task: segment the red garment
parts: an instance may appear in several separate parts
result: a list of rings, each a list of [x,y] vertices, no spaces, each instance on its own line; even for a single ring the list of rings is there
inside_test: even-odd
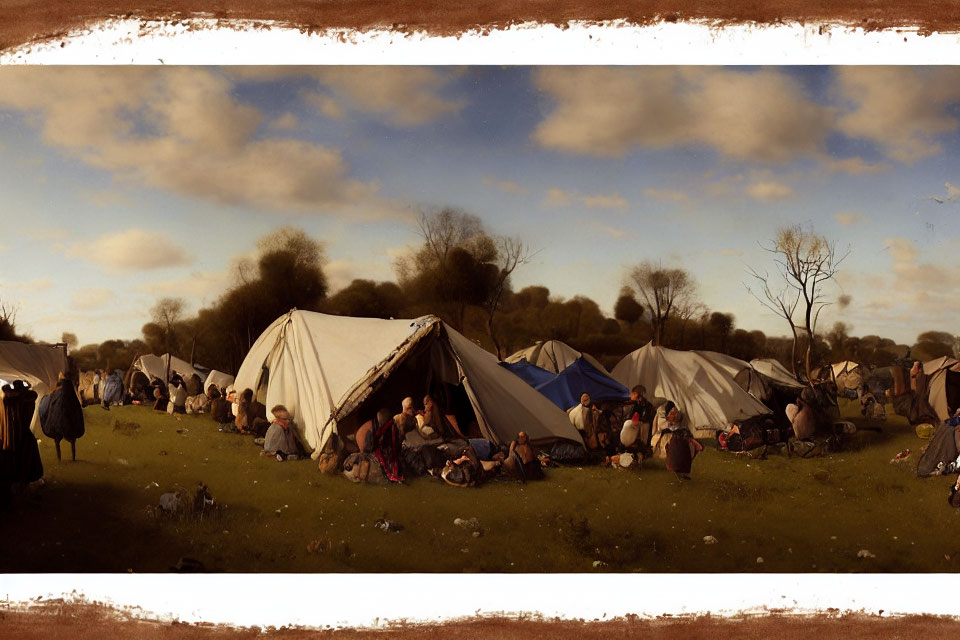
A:
[[[402,482],[404,478],[400,466],[400,453],[401,443],[397,430],[394,426],[394,422],[392,418],[384,424],[377,428],[375,432],[374,449],[373,453],[381,465],[387,478],[394,482]]]

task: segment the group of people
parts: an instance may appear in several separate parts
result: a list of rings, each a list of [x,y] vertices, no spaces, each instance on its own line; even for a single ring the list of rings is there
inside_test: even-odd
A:
[[[344,442],[332,437],[327,447],[327,455],[333,455],[332,450],[341,447],[346,456],[339,468],[353,482],[383,484],[404,481],[407,477],[430,474],[450,485],[460,487],[476,486],[499,476],[525,481],[543,478],[539,453],[522,430],[510,444],[500,445],[483,437],[470,437],[471,430],[460,426],[454,414],[445,412],[437,401],[429,394],[424,397],[422,408],[417,407],[413,397],[405,397],[400,404],[400,412],[395,414],[386,408],[381,408],[374,417],[363,422],[353,435]],[[325,468],[325,456],[321,455],[321,469]]]
[[[641,460],[653,456],[666,459],[666,468],[682,479],[688,479],[694,457],[703,449],[693,436],[686,424],[683,412],[672,400],[656,407],[646,398],[646,389],[642,384],[632,387],[628,402],[594,403],[588,393],[582,393],[579,404],[568,410],[569,420],[579,431],[588,450],[595,456],[603,455],[604,463],[626,466],[625,461]]]

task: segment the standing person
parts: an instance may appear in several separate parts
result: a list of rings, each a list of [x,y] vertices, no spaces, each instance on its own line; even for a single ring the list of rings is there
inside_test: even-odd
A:
[[[76,440],[83,436],[85,432],[85,428],[83,412],[77,391],[70,380],[61,374],[58,384],[55,390],[41,401],[39,409],[39,419],[43,433],[54,440],[58,462],[61,460],[60,440],[66,439],[70,443],[72,460],[76,462]]]
[[[0,392],[2,403],[0,410],[0,508],[9,508],[11,497],[11,486],[16,483],[31,483],[43,477],[43,466],[36,439],[30,431],[30,424],[33,414],[37,395],[24,380],[17,380],[10,384],[4,385]]]
[[[95,403],[99,403],[101,395],[100,391],[101,391],[100,387],[102,379],[101,373],[101,369],[94,369],[94,376],[92,381],[93,397]]]
[[[680,479],[689,479],[693,460],[703,448],[683,423],[683,415],[679,408],[669,401],[665,407],[665,424],[663,428],[663,432],[666,438],[665,450],[666,454],[666,466],[668,470],[673,472]]]
[[[591,398],[588,393],[582,393],[579,404],[568,410],[568,415],[571,422],[581,433],[584,442],[589,450],[595,450],[605,446],[600,429],[600,411],[592,405]]]

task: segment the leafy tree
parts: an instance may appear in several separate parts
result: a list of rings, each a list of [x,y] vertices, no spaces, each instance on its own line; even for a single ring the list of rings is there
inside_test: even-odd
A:
[[[368,317],[389,319],[401,317],[404,306],[404,296],[399,286],[392,282],[382,282],[378,283],[370,280],[355,279],[349,285],[332,296],[328,298],[326,307],[329,312],[338,315],[357,317]]]
[[[620,320],[630,325],[632,325],[640,320],[643,316],[645,310],[644,306],[637,301],[631,288],[627,287],[622,287],[618,298],[614,307],[614,315],[615,319]]]

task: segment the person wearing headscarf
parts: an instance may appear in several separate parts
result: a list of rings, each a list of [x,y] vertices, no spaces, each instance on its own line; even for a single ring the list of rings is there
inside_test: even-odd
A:
[[[46,436],[54,440],[58,462],[61,460],[60,442],[65,439],[70,443],[72,460],[76,461],[76,440],[83,436],[85,432],[85,427],[82,406],[77,392],[69,378],[61,376],[56,389],[42,400],[39,407],[39,418],[42,431]]]

